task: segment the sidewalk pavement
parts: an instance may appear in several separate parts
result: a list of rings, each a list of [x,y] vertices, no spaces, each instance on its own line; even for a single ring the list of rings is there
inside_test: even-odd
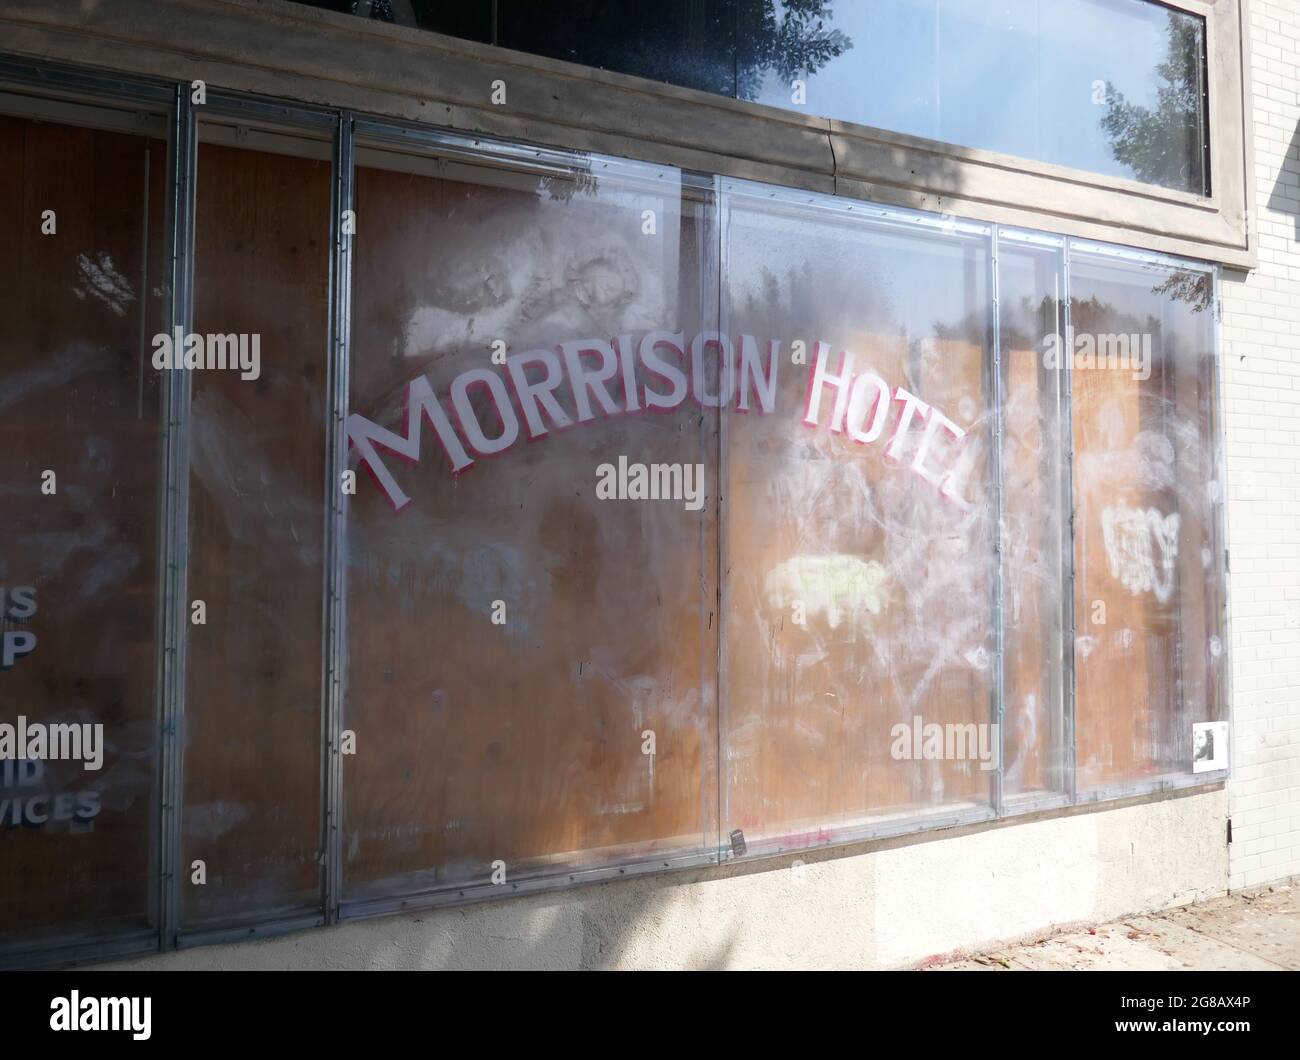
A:
[[[1300,880],[1233,893],[1202,903],[1114,921],[933,965],[930,970],[1300,970]]]

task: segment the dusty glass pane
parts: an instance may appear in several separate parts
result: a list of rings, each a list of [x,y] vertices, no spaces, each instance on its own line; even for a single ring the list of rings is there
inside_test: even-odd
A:
[[[1002,434],[1003,718],[1004,796],[1011,808],[1020,796],[1068,791],[1063,678],[1063,604],[1068,568],[1062,538],[1069,530],[1062,517],[1066,452],[1066,426],[1061,412],[1062,374],[1044,362],[1049,342],[1061,332],[1063,257],[1060,247],[1042,247],[1004,237],[999,240],[998,268],[1002,386]]]
[[[1111,789],[1193,772],[1197,725],[1228,720],[1222,693],[1226,655],[1222,626],[1223,590],[1217,509],[1223,498],[1218,461],[1211,274],[1138,265],[1079,253],[1072,255],[1072,405],[1074,452],[1078,784],[1081,792]],[[1226,730],[1208,733],[1218,752],[1225,752]]]
[[[264,916],[319,903],[322,602],[330,197],[329,144],[314,145],[318,159],[200,142],[197,173],[194,328],[209,358],[222,337],[234,340],[225,359],[191,372],[189,598],[204,605],[203,623],[188,625],[182,864],[183,923],[189,928],[215,920]],[[197,858],[205,863],[206,884],[192,883],[190,866]],[[225,132],[200,126],[204,138]]]
[[[587,171],[537,173],[365,149],[359,154],[349,463],[362,480],[348,507],[348,668],[344,726],[356,734],[357,754],[344,757],[344,885],[347,900],[504,881],[575,867],[700,851],[716,823],[716,414],[706,400],[717,393],[716,232],[709,199],[685,194],[676,171],[593,159]],[[683,476],[676,496],[635,500],[633,466],[678,465]],[[617,497],[601,495],[612,469]]]
[[[151,338],[164,324],[166,142],[141,136],[0,116],[0,196],[12,210],[11,246],[0,258],[0,484],[4,492],[0,529],[0,655],[0,779],[0,937],[17,942],[30,935],[118,933],[150,926],[151,828],[155,757],[154,713],[158,492],[159,375],[150,366]],[[82,759],[52,759],[53,745],[33,737],[55,725],[79,726]]]
[[[933,812],[987,807],[998,760],[992,714],[994,565],[989,470],[991,309],[988,237],[874,220],[846,206],[760,188],[724,199],[728,330],[753,336],[754,363],[776,374],[770,403],[749,396],[750,413],[727,419],[724,564],[724,832],[742,831],[748,848],[777,842],[786,847],[831,841],[836,831]]]

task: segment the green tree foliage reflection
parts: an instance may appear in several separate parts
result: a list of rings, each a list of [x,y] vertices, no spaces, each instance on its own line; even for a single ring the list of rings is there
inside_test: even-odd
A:
[[[1107,111],[1100,121],[1114,158],[1127,166],[1137,180],[1162,186],[1199,192],[1204,191],[1202,151],[1204,101],[1203,94],[1203,27],[1200,20],[1183,13],[1168,13],[1166,59],[1153,70],[1158,84],[1155,106],[1146,106],[1130,102],[1121,91],[1107,85]]]

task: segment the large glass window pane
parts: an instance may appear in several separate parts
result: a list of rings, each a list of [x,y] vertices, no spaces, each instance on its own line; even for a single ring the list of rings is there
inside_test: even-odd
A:
[[[741,97],[962,145],[989,149],[1202,194],[1208,193],[1205,159],[1205,23],[1200,17],[1146,0],[1006,0],[993,4],[956,0],[891,0],[879,3],[820,5],[785,3],[757,5],[750,15],[754,30],[740,38]],[[779,29],[784,46],[769,53],[766,26]],[[745,70],[757,72],[752,96],[745,94]],[[762,9],[776,7],[776,19]]]
[[[750,186],[724,197],[727,328],[753,337],[754,369],[771,364],[774,398],[762,403],[746,388],[750,412],[727,420],[727,473],[724,492],[724,730],[725,738],[724,833],[742,832],[747,849],[815,843],[940,811],[988,812],[997,762],[993,699],[995,569],[989,464],[992,333],[989,238],[981,231],[874,219],[856,205]]]
[[[0,198],[10,207],[9,245],[0,260],[0,624],[0,935],[18,943],[31,935],[98,935],[150,928],[151,846],[154,786],[159,414],[159,375],[151,367],[152,337],[165,328],[167,149],[166,140],[149,135],[0,116]],[[142,128],[135,115],[123,115],[121,129]]]
[[[1062,332],[1063,242],[999,233],[998,265],[1002,392],[1002,527],[1003,720],[1004,795],[1009,809],[1034,802],[1033,796],[1065,793],[1068,787],[1063,660],[1066,593],[1068,523],[1063,517],[1067,468],[1066,425],[1061,409],[1063,377],[1046,359],[1046,351]]]
[[[351,4],[356,13],[559,59],[969,147],[981,148],[1207,195],[1206,23],[1202,17],[1149,0],[854,0],[695,0],[681,4],[628,0],[483,0],[453,5],[417,0],[410,4]],[[318,6],[348,10],[347,0],[304,0]]]
[[[504,882],[637,858],[662,859],[709,847],[716,820],[716,411],[707,404],[718,385],[716,234],[710,197],[685,192],[677,171],[595,158],[580,171],[522,169],[488,159],[400,154],[375,146],[358,152],[349,466],[365,474],[348,506],[348,672],[344,726],[355,735],[357,753],[344,756],[344,885],[346,900]],[[665,499],[636,499],[635,466],[677,466],[682,481]]]
[[[1071,273],[1076,595],[1077,751],[1079,791],[1101,793],[1133,786],[1150,787],[1166,778],[1190,773],[1206,738],[1221,745],[1227,733],[1202,727],[1225,720],[1222,549],[1217,517],[1223,489],[1218,460],[1211,273],[1178,271],[1080,252],[1073,253]]]
[[[191,608],[203,603],[203,623],[189,625],[185,736],[182,884],[184,926],[282,913],[319,903],[322,600],[330,204],[330,143],[212,124],[200,125],[196,203],[194,332],[204,340],[205,368],[191,372],[189,596]],[[195,859],[205,862],[206,884],[194,884],[190,867]]]

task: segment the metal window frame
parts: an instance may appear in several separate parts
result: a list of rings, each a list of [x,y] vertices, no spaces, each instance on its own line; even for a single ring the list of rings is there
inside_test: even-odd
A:
[[[189,373],[171,371],[166,378],[168,418],[166,431],[164,541],[166,576],[162,597],[163,631],[163,666],[160,678],[162,746],[160,764],[162,794],[159,843],[160,948],[174,947],[178,936],[182,847],[182,818],[188,598],[188,549],[189,425],[191,390]],[[194,178],[197,160],[194,119],[186,86],[177,85],[173,144],[172,196],[169,205],[172,248],[172,328],[188,335],[192,321],[193,289]]]
[[[347,426],[351,369],[352,261],[353,234],[346,231],[342,220],[354,207],[354,119],[348,111],[339,113],[335,147],[331,234],[333,252],[330,277],[331,318],[330,323],[328,381],[332,404],[327,466],[326,496],[329,500],[326,536],[326,597],[327,607],[324,687],[326,698],[322,719],[324,813],[322,817],[322,899],[327,924],[338,922],[342,897],[342,839],[343,805],[341,739],[347,663],[346,618],[347,507],[342,500],[341,477],[347,461]]]
[[[0,965],[67,964],[274,934],[385,913],[436,907],[688,868],[715,866],[733,858],[724,836],[725,810],[725,685],[718,684],[718,794],[715,848],[635,857],[627,862],[534,873],[508,886],[463,886],[348,902],[342,895],[341,863],[342,781],[339,747],[346,676],[346,510],[335,487],[346,461],[346,421],[351,353],[352,239],[342,231],[342,210],[352,208],[357,139],[460,155],[472,161],[571,173],[578,168],[642,181],[654,164],[531,145],[324,107],[299,107],[265,97],[210,90],[203,114],[274,126],[303,127],[330,141],[332,153],[330,292],[327,351],[330,422],[325,431],[327,495],[336,498],[324,511],[326,555],[322,577],[323,596],[321,742],[321,907],[318,913],[295,911],[183,931],[179,921],[180,837],[185,710],[190,382],[186,373],[171,373],[161,402],[159,546],[155,712],[160,726],[156,767],[155,847],[151,856],[156,930],[23,939],[0,947]],[[714,189],[719,239],[719,284],[725,283],[728,264],[724,228],[728,195],[787,201],[830,217],[871,219],[904,230],[989,239],[996,297],[997,244],[1004,239],[1060,248],[1063,279],[1061,316],[1069,338],[1070,250],[1128,261],[1211,273],[1215,299],[1214,378],[1217,401],[1215,450],[1222,488],[1216,527],[1224,546],[1217,572],[1223,585],[1223,711],[1231,727],[1230,596],[1227,542],[1224,388],[1218,266],[1194,259],[988,222],[681,170],[681,187]],[[133,106],[169,116],[167,244],[172,325],[189,330],[193,311],[193,248],[198,129],[189,83],[97,74],[56,64],[0,58],[0,90],[127,111]],[[801,835],[764,839],[753,844],[745,860],[1013,818],[1028,812],[1061,810],[1118,799],[1221,787],[1231,773],[1231,740],[1229,769],[1205,774],[1180,774],[1078,794],[1076,787],[1073,639],[1073,534],[1071,517],[1069,636],[1066,718],[1068,792],[1003,798],[1000,778],[991,806],[939,808],[919,816],[866,820],[825,829],[814,842]],[[1064,463],[1067,498],[1075,461],[1071,428]],[[1063,373],[1062,414],[1071,425],[1069,373]],[[726,590],[725,552],[719,551],[720,623]],[[719,533],[724,537],[725,498],[719,490]],[[724,673],[725,638],[719,630],[719,673]],[[995,328],[991,356],[1000,361],[1000,331]],[[725,416],[718,432],[725,463]],[[1001,720],[1000,694],[993,708]]]

